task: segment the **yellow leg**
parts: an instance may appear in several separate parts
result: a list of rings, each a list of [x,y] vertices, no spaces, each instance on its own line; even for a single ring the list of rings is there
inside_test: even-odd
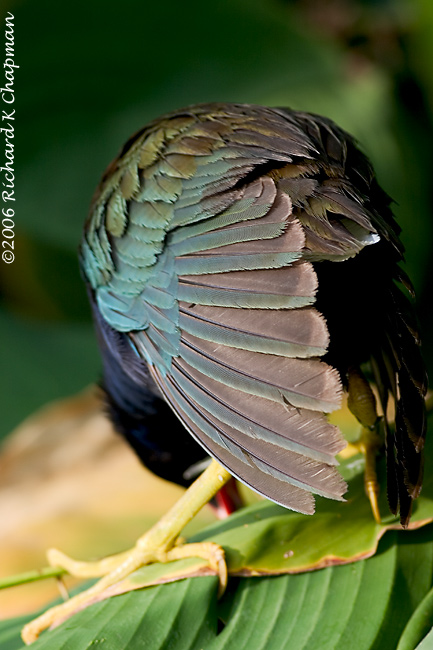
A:
[[[378,504],[379,486],[376,469],[376,455],[382,444],[381,440],[376,431],[364,428],[362,432],[359,446],[365,457],[364,483],[365,491],[369,500],[374,518],[377,523],[381,524],[381,518]]]
[[[25,626],[22,632],[24,643],[29,644],[36,640],[42,631],[54,624],[59,624],[78,610],[87,607],[104,591],[144,565],[153,562],[165,562],[187,557],[201,557],[207,559],[210,565],[218,573],[220,581],[220,594],[224,589],[228,578],[223,549],[216,544],[208,543],[179,546],[175,545],[180,533],[185,526],[232,476],[215,460],[190,487],[176,504],[146,533],[139,539],[132,550],[91,563],[77,562],[53,548],[49,553],[49,561],[73,574],[82,577],[102,577],[95,585],[64,603],[52,608]]]
[[[351,368],[348,373],[348,407],[362,425],[363,427],[359,442],[355,445],[365,456],[364,484],[366,493],[369,499],[374,518],[377,523],[381,523],[380,511],[378,505],[379,487],[376,470],[376,455],[383,443],[377,431],[380,420],[377,413],[375,397],[368,382],[359,368]]]

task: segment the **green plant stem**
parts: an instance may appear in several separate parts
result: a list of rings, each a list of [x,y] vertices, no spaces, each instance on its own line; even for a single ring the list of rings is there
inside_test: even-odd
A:
[[[63,569],[58,567],[46,567],[38,570],[34,570],[19,574],[3,578],[0,578],[0,590],[15,586],[33,582],[49,578],[57,578],[63,576],[68,572]]]

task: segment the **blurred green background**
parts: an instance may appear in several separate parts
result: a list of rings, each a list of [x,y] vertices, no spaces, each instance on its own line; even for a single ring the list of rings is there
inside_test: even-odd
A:
[[[73,393],[98,378],[99,361],[84,290],[78,271],[76,251],[89,202],[103,170],[132,133],[161,113],[193,103],[218,100],[289,106],[327,115],[354,134],[375,165],[381,184],[396,201],[395,209],[407,251],[407,269],[417,288],[425,354],[431,367],[433,359],[432,271],[433,83],[433,3],[428,0],[222,0],[216,2],[167,0],[160,2],[133,0],[78,0],[64,5],[52,0],[1,1],[0,58],[2,62],[4,16],[8,10],[15,16],[16,98],[16,260],[12,265],[1,264],[0,340],[1,344],[0,388],[2,411],[0,438],[6,434],[36,408],[53,399]],[[0,162],[4,142],[0,137]]]

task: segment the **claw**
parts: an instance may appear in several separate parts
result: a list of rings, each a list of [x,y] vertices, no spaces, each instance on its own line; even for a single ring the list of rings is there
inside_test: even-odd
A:
[[[369,499],[374,519],[375,519],[376,523],[381,524],[381,517],[378,502],[379,488],[377,480],[373,481],[374,480],[366,481],[365,479],[365,489],[367,496]]]

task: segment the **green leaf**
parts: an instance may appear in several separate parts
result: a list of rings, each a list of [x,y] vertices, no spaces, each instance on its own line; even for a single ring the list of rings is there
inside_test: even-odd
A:
[[[22,648],[22,642],[20,638],[20,630],[27,621],[29,617],[24,617],[24,616],[0,622],[0,647],[4,650],[17,650]]]
[[[411,533],[392,531],[380,543],[378,553],[370,559],[349,565],[330,567],[321,571],[274,577],[232,579],[222,601],[216,602],[217,581],[214,577],[196,578],[121,595],[89,607],[54,630],[43,634],[33,647],[37,650],[82,650],[103,642],[104,650],[131,650],[165,648],[172,650],[297,650],[345,650],[350,647],[359,650],[393,650],[398,647],[400,637],[412,613],[428,593],[432,583],[433,563],[432,525]],[[22,650],[18,641],[19,627],[25,622],[21,619],[14,622],[5,622],[0,625],[0,648],[7,650]]]
[[[216,577],[209,577],[204,579],[183,581],[173,584],[155,587],[132,594],[126,594],[94,605],[54,630],[41,636],[32,646],[35,650],[80,650],[101,644],[104,650],[137,650],[143,648],[143,639],[146,639],[146,650],[160,650],[171,647],[181,650],[197,650],[206,647],[216,632]],[[17,645],[18,636],[23,623],[23,618],[10,623],[0,625],[0,647],[4,650],[12,650],[24,648],[22,641]]]

